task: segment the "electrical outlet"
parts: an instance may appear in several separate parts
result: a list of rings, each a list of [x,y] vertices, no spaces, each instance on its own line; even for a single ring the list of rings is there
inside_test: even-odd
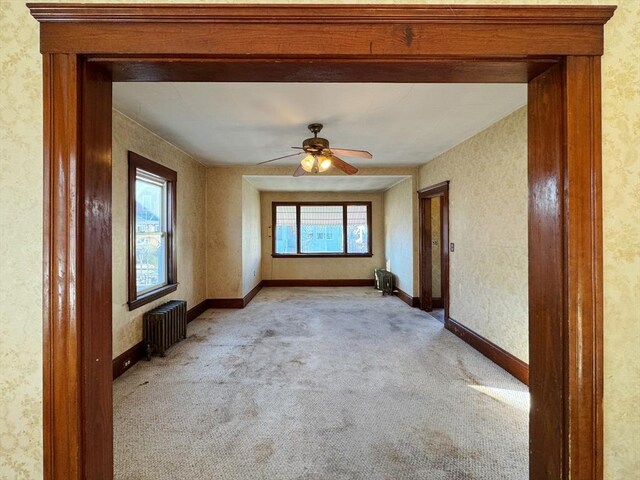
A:
[[[131,363],[131,362],[130,358],[129,360],[125,360],[123,367],[124,365],[124,369],[125,368],[129,367]]]
[[[450,243],[450,252],[454,252],[455,245],[453,244],[455,243]]]

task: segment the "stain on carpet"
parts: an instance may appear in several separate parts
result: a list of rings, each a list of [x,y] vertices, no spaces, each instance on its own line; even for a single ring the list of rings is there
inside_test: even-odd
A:
[[[210,337],[206,335],[194,334],[187,336],[187,340],[197,342],[205,342],[210,339]],[[206,331],[210,332],[210,328]]]
[[[270,460],[274,453],[274,444],[272,440],[268,440],[258,444],[253,448],[254,458],[255,462],[262,464],[266,463]]]
[[[458,358],[457,361],[457,365],[459,369],[460,375],[461,373],[463,379],[475,385],[482,385],[482,380],[475,375],[470,371],[465,363],[462,359]]]

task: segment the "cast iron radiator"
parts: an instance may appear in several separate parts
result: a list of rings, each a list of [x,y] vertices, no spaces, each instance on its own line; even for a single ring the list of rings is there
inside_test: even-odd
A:
[[[186,337],[187,312],[186,301],[176,300],[164,304],[144,314],[143,319],[143,334],[146,347],[147,360],[150,360],[152,354],[157,354],[164,357],[168,348]]]
[[[375,284],[375,288],[382,291],[384,296],[385,294],[393,295],[393,277],[392,273],[384,269],[374,269]]]

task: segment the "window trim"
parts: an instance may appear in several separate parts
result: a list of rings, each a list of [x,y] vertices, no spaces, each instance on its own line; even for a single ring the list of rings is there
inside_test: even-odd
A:
[[[364,258],[373,256],[372,245],[372,201],[345,201],[341,202],[323,201],[316,201],[314,202],[272,202],[272,220],[271,224],[272,248],[272,252],[271,256],[274,258],[342,258],[349,257]],[[344,253],[301,253],[300,230],[300,206],[343,206],[343,237]],[[347,253],[347,206],[367,206],[368,249],[368,253]],[[276,253],[276,208],[279,206],[296,206],[296,243],[297,253],[293,254],[284,254]]]
[[[130,311],[134,310],[177,290],[177,268],[175,246],[175,237],[177,205],[177,172],[155,162],[132,151],[128,151],[128,252],[127,256],[128,264],[128,306]],[[135,190],[137,174],[137,170],[142,170],[162,178],[166,181],[167,206],[166,219],[167,267],[167,282],[157,288],[139,295],[136,286],[136,203]]]

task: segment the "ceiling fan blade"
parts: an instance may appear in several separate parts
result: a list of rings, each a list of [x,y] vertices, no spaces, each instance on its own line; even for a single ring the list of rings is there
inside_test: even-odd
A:
[[[363,158],[370,159],[372,158],[372,154],[370,152],[362,150],[345,149],[337,148],[332,148],[331,146],[330,150],[335,154],[353,157]]]
[[[305,175],[307,172],[303,169],[302,165],[298,165],[298,166],[294,173],[293,174],[294,177],[297,177]]]
[[[260,165],[283,159],[286,158],[295,156],[300,155],[305,152],[298,152],[296,153],[287,155],[279,157],[265,161],[256,164],[256,165]]]
[[[348,175],[352,175],[358,172],[358,169],[352,165],[335,156],[336,155],[330,155],[329,157],[331,160],[333,165],[341,170]]]

